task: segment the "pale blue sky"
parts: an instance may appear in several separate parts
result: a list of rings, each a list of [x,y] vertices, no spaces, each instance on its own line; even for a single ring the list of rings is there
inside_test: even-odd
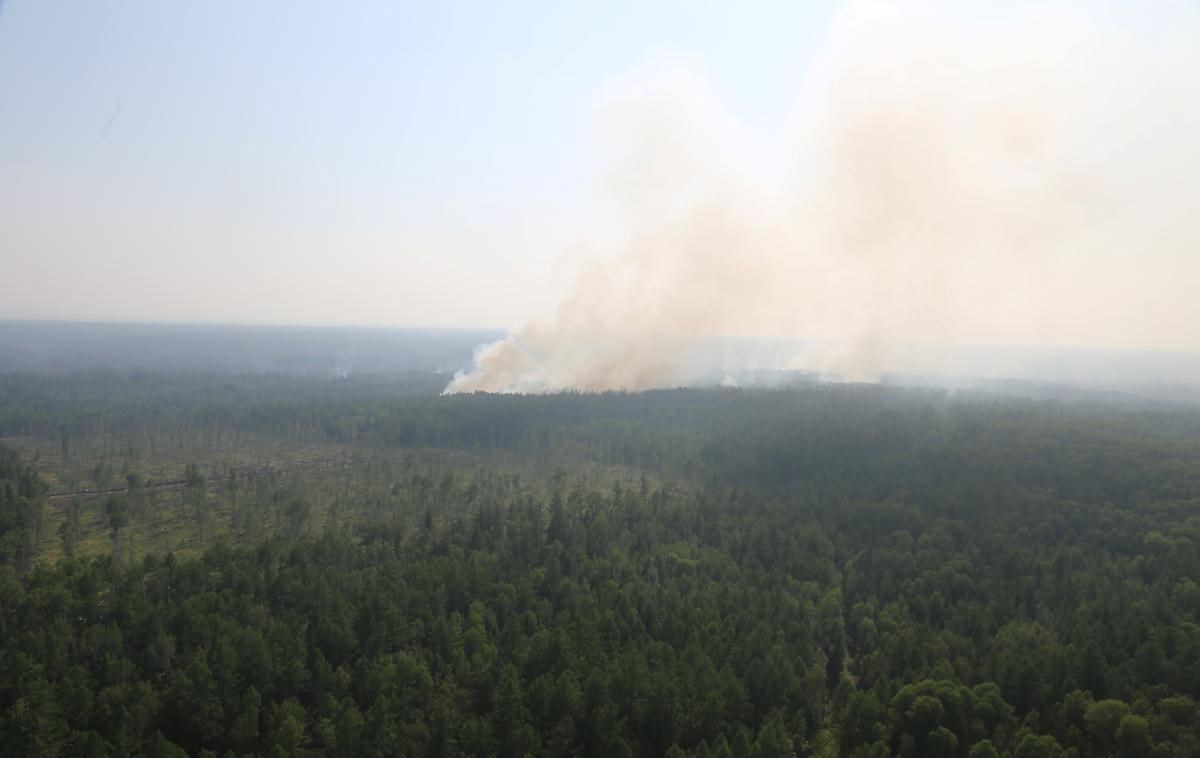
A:
[[[509,326],[555,299],[543,282],[595,215],[595,98],[607,86],[667,48],[701,68],[736,119],[752,128],[782,129],[797,100],[780,94],[797,81],[818,53],[833,2],[714,3],[676,2],[535,3],[113,2],[9,0],[0,7],[0,249],[9,284],[0,300],[0,318],[42,318]]]

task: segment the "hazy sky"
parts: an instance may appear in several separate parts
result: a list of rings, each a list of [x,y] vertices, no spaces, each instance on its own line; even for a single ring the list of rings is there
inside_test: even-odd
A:
[[[604,152],[597,149],[596,104],[615,83],[664,55],[684,59],[702,71],[741,126],[767,142],[792,126],[799,98],[790,95],[817,55],[834,8],[827,2],[728,3],[668,2],[541,3],[113,2],[6,0],[0,10],[0,249],[6,285],[0,300],[0,318],[44,318],[510,326],[553,304],[572,249],[610,222],[596,192]]]
[[[642,388],[688,382],[693,358],[713,337],[773,335],[803,346],[753,363],[867,380],[890,372],[972,372],[953,356],[957,345],[1200,352],[1200,59],[1199,0],[858,0],[760,3],[634,2],[577,3],[75,2],[8,0],[0,8],[0,239],[4,278],[0,318],[500,327],[510,335],[484,350],[453,388],[519,390]]]

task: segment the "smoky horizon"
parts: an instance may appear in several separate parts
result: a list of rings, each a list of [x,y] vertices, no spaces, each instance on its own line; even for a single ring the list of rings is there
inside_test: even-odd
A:
[[[778,373],[867,382],[895,377],[1008,378],[1097,383],[1199,383],[1200,327],[1193,289],[1200,280],[1200,51],[1200,9],[1190,3],[1020,2],[998,7],[938,1],[898,4],[856,0],[804,5],[765,3],[753,12],[671,5],[649,11],[624,3],[586,13],[402,8],[368,4],[343,15],[318,6],[245,8],[220,2],[189,11],[156,6],[92,7],[56,14],[56,3],[8,2],[0,19],[0,160],[7,169],[0,196],[10,220],[0,230],[10,287],[0,305],[0,320],[293,329],[445,329],[488,334],[464,351],[461,333],[436,368],[450,371],[445,392],[637,391],[662,387],[754,384]],[[141,362],[200,364],[200,359],[178,345],[139,353]]]

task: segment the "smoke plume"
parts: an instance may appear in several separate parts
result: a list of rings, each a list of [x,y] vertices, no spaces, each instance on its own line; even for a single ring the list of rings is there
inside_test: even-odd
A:
[[[445,391],[531,392],[652,388],[692,383],[711,376],[714,345],[733,336],[756,336],[778,340],[763,363],[860,381],[889,372],[961,371],[954,345],[1200,350],[1200,323],[1193,295],[1200,275],[1200,47],[1200,12],[1191,4],[1023,4],[932,3],[846,4],[830,29],[825,53],[809,78],[778,96],[795,101],[798,120],[787,148],[765,148],[726,109],[703,75],[670,55],[604,94],[597,112],[602,138],[613,154],[602,188],[615,210],[615,234],[596,233],[591,255],[556,309],[478,351],[472,369],[456,376]]]

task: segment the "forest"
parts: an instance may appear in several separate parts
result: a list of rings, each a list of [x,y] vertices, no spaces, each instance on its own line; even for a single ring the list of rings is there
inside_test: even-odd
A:
[[[1131,395],[1017,385],[987,391],[821,383],[802,376],[776,389],[681,389],[637,393],[440,396],[446,375],[418,369],[350,373],[154,372],[86,367],[75,371],[0,373],[0,755],[29,756],[923,756],[953,758],[1189,757],[1200,749],[1200,407]]]

